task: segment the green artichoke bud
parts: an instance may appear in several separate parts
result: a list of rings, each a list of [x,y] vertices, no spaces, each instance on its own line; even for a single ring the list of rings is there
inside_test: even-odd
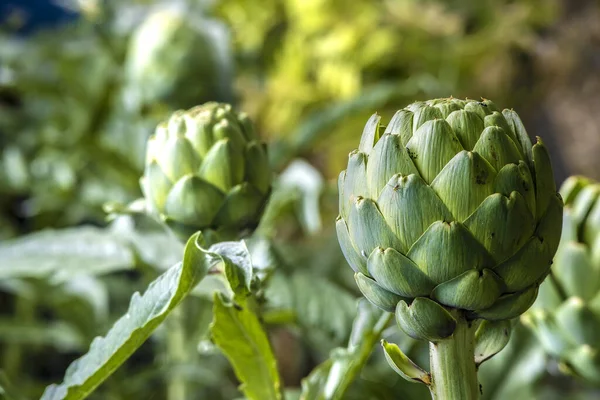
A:
[[[184,111],[177,111],[166,121],[159,124],[154,135],[148,141],[145,171],[141,183],[149,211],[166,222],[182,240],[187,240],[191,234],[199,230],[206,236],[216,234],[220,240],[234,239],[245,230],[256,226],[270,191],[271,177],[265,146],[256,137],[251,123],[246,115],[237,113],[228,104],[209,103]]]
[[[348,168],[339,175],[340,215],[336,222],[339,241],[345,257],[355,272],[358,287],[366,298],[384,310],[396,312],[397,321],[403,330],[412,337],[434,341],[451,336],[456,326],[455,316],[460,314],[469,319],[500,321],[517,317],[533,304],[540,284],[547,275],[560,238],[563,201],[556,191],[550,159],[540,138],[533,147],[518,114],[512,110],[501,111],[490,101],[475,101],[450,98],[414,103],[397,112],[387,126],[380,125],[380,116],[374,114],[365,126],[358,149],[349,154]]]
[[[574,176],[567,179],[562,186],[560,191],[565,201],[562,235],[552,270],[552,277],[541,285],[539,297],[531,311],[521,318],[535,333],[544,349],[558,360],[567,371],[584,378],[593,383],[600,384],[600,184],[580,176]]]
[[[174,7],[163,7],[149,14],[133,34],[128,46],[125,67],[126,99],[130,106],[143,107],[159,102],[168,105],[171,109],[186,108],[208,100],[227,101],[231,96],[230,80],[232,63],[229,58],[227,29],[220,22],[199,16],[191,16],[185,10]]]

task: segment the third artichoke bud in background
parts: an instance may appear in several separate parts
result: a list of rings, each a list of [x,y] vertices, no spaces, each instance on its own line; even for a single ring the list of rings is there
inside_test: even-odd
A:
[[[358,149],[350,154],[347,168],[339,177],[340,215],[337,221],[338,236],[344,255],[354,271],[358,286],[367,299],[384,310],[395,311],[399,325],[411,336],[432,341],[450,336],[454,332],[457,312],[466,319],[506,320],[517,317],[533,304],[540,284],[548,273],[560,236],[563,204],[555,186],[549,155],[542,141],[532,144],[517,113],[512,110],[500,110],[490,101],[476,101],[447,98],[414,103],[397,112],[387,126],[380,124],[380,116],[375,115],[367,122]]]
[[[552,276],[540,288],[540,296],[530,311],[523,317],[523,321],[533,329],[546,351],[559,360],[561,364],[567,371],[600,385],[600,184],[580,176],[574,176],[566,180],[560,189],[565,201],[562,236],[552,270]]]
[[[254,228],[257,224],[271,188],[271,176],[265,145],[259,141],[247,116],[236,112],[228,104],[208,103],[188,110],[176,112],[166,121],[158,125],[155,133],[148,142],[145,173],[141,183],[149,210],[166,222],[181,239],[185,240],[196,231],[201,230],[206,235],[214,235],[223,241],[237,238],[244,230]]]
[[[133,33],[128,46],[124,70],[124,80],[127,103],[140,109],[165,105],[169,109],[186,108],[209,100],[226,101],[231,98],[231,58],[229,54],[227,29],[221,22],[209,18],[180,4],[165,5],[153,9]]]

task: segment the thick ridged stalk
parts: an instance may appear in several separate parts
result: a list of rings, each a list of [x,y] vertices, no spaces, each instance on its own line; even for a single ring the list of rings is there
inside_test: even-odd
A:
[[[475,339],[475,327],[461,315],[455,315],[457,322],[456,330],[449,338],[430,344],[430,364],[432,382],[430,388],[433,400],[475,400],[480,398],[479,385],[477,377],[477,370],[474,359]]]

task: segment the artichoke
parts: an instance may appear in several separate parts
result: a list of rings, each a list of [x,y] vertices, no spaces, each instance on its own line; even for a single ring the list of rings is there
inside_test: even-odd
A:
[[[344,256],[354,271],[357,284],[364,296],[379,308],[395,313],[398,324],[409,336],[433,342],[451,336],[455,328],[457,315],[462,320],[479,319],[501,321],[517,317],[533,304],[540,284],[547,275],[560,238],[562,211],[562,199],[556,191],[549,155],[540,138],[533,147],[518,114],[512,110],[500,110],[489,100],[476,101],[447,98],[414,103],[396,112],[387,127],[380,124],[380,116],[374,114],[365,126],[358,149],[349,154],[348,168],[339,175],[339,216],[336,222],[338,237]]]
[[[172,109],[187,108],[207,100],[228,101],[231,96],[231,61],[227,47],[228,37],[226,27],[219,22],[202,16],[194,15],[184,9],[170,6],[159,8],[148,15],[132,35],[128,47],[125,65],[126,101],[137,108],[155,106],[157,102],[164,103]]]
[[[522,317],[523,322],[532,328],[546,352],[558,359],[563,369],[596,384],[600,384],[600,184],[576,175],[566,180],[560,189],[565,201],[562,236],[555,258],[551,276],[540,288],[540,295],[533,308]]]
[[[256,226],[270,191],[271,177],[265,145],[258,141],[249,118],[244,114],[234,112],[229,104],[208,103],[185,111],[177,111],[166,121],[159,124],[154,135],[148,140],[145,171],[141,183],[148,210],[170,226],[177,236],[184,240],[199,229],[206,237],[210,236],[224,240],[236,238],[246,230]]]

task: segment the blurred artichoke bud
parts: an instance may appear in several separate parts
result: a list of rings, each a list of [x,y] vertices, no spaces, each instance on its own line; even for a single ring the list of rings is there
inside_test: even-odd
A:
[[[228,45],[228,35],[225,27],[218,22],[198,15],[188,15],[185,10],[172,7],[160,9],[150,14],[133,34],[128,48],[125,68],[126,102],[132,106],[141,107],[149,105],[154,106],[158,103],[165,103],[170,109],[187,108],[208,100],[221,101],[229,101],[231,96],[230,79],[232,63],[230,59]]]
[[[364,296],[382,309],[395,312],[400,327],[412,337],[435,341],[452,335],[456,325],[455,317],[500,321],[517,317],[532,305],[537,295],[539,285],[547,275],[559,241],[563,203],[556,190],[549,156],[540,138],[533,147],[518,115],[512,110],[499,111],[492,102],[463,100],[450,98],[414,103],[396,113],[387,127],[380,124],[380,117],[376,114],[367,122],[358,149],[350,153],[348,167],[339,176],[340,215],[337,220],[338,238],[345,257],[354,270],[357,283]]]
[[[145,172],[141,182],[149,211],[158,216],[169,225],[179,238],[185,241],[190,235],[199,230],[206,235],[216,235],[221,240],[233,239],[248,229],[256,226],[270,191],[271,175],[266,152],[266,146],[258,141],[247,115],[236,113],[228,104],[208,103],[185,111],[177,111],[166,121],[158,125],[155,133],[148,141]]]
[[[540,295],[532,310],[522,317],[523,322],[533,330],[547,352],[558,359],[564,365],[564,369],[593,383],[600,385],[600,184],[580,176],[572,176],[565,181],[560,190],[565,202],[562,234],[552,270],[552,278],[547,280],[540,288]]]

